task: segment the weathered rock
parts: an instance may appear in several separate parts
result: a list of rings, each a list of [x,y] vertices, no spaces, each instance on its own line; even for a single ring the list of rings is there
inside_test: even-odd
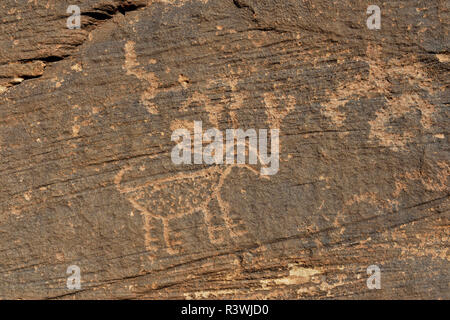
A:
[[[449,1],[378,1],[382,14],[382,30],[368,30],[366,8],[377,1],[222,0],[162,1],[24,1],[2,0],[0,18],[0,298],[439,298],[449,299],[449,143]],[[280,128],[280,171],[274,176],[260,176],[258,165],[176,165],[171,161],[172,131],[201,120],[206,128]],[[381,266],[382,290],[368,290],[366,268],[371,265]],[[66,268],[74,264],[81,268],[82,290],[68,290]],[[80,5],[82,28],[70,30],[66,26],[68,5]]]

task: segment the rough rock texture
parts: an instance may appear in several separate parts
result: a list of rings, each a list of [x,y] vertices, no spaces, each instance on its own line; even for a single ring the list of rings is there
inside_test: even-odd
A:
[[[1,0],[0,10],[0,298],[27,298],[197,298],[284,298],[449,298],[449,89],[449,0],[420,1],[344,0],[159,0],[126,1],[112,0]],[[201,120],[207,128],[280,128],[280,170],[275,176],[261,176],[257,165],[174,165],[170,157],[173,129],[192,126],[193,120]],[[371,3],[381,6],[382,30],[368,30],[366,9]],[[82,289],[73,291],[66,288],[67,266],[77,265],[81,268]],[[66,26],[68,5],[79,5],[82,12],[82,29],[69,30]],[[369,290],[366,285],[368,265],[380,265],[382,290]]]

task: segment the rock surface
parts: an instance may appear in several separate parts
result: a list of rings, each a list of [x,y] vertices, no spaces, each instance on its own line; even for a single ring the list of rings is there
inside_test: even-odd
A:
[[[449,99],[449,1],[219,0],[143,0],[139,1],[97,0],[1,0],[0,17],[0,297],[9,299],[28,298],[101,299],[132,298],[171,299],[237,298],[276,299],[320,298],[434,298],[449,299]],[[257,165],[176,165],[171,162],[172,131],[201,120],[206,128],[280,128],[280,171],[274,176],[261,176]],[[381,30],[369,30],[366,25],[368,5],[380,5],[382,18]],[[369,290],[366,284],[368,265],[381,267],[382,290]],[[81,290],[68,290],[66,269],[72,264],[81,267]],[[70,30],[66,25],[68,5],[80,5],[82,28]]]

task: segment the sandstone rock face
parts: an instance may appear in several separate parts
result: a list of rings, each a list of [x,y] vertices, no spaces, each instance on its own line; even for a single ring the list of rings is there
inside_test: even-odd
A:
[[[172,299],[238,298],[263,299],[335,298],[438,298],[449,299],[449,83],[449,1],[303,0],[52,0],[46,1],[2,0],[0,19],[0,297],[10,299],[26,298],[105,299],[127,298]],[[180,128],[192,129],[194,121],[202,121],[204,128],[279,129],[279,172],[270,176],[261,175],[259,164],[175,165],[171,159],[173,131]],[[381,30],[371,30],[366,26],[368,5],[381,7]],[[370,264],[381,268],[381,290],[369,290],[366,283]],[[81,29],[67,29],[68,6],[77,4],[81,10]],[[72,265],[80,267],[81,290],[67,289],[67,268]]]

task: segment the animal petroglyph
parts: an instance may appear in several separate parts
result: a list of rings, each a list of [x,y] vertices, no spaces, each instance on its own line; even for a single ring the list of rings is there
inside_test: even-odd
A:
[[[173,226],[184,219],[200,213],[202,218],[201,228],[205,228],[208,241],[213,245],[224,245],[246,235],[248,231],[244,222],[238,217],[232,215],[232,209],[229,204],[224,198],[223,193],[226,188],[226,181],[232,174],[241,173],[246,169],[260,179],[271,179],[267,176],[262,175],[255,165],[241,164],[233,164],[203,167],[195,171],[181,172],[163,177],[144,177],[138,184],[131,178],[131,172],[140,168],[129,165],[122,168],[117,174],[114,181],[117,189],[143,218],[145,237],[145,245],[150,258],[163,249],[168,255],[175,255],[183,252],[183,244],[181,231]],[[146,82],[148,86],[140,96],[140,100],[150,114],[156,114],[161,112],[154,101],[157,93],[167,90],[188,90],[189,93],[179,107],[179,112],[186,112],[193,102],[202,105],[209,121],[212,125],[218,128],[225,118],[228,109],[228,118],[232,120],[233,127],[238,128],[239,122],[236,116],[243,105],[244,97],[237,88],[238,78],[234,74],[231,79],[226,75],[210,80],[211,90],[219,81],[230,88],[231,97],[213,102],[206,93],[198,92],[189,87],[189,78],[183,74],[178,76],[179,88],[163,89],[156,75],[151,72],[147,72],[139,65],[134,42],[128,41],[125,45],[125,62],[123,67],[128,74]],[[266,93],[261,101],[265,106],[267,118],[266,124],[274,129],[279,129],[284,118],[295,108],[296,100],[292,95],[281,99],[272,93]],[[168,128],[172,130],[182,127],[192,131],[189,126],[191,122],[181,119],[173,119]],[[225,108],[225,103],[229,103],[229,108]],[[250,147],[247,141],[247,152]]]
[[[149,179],[137,186],[129,187],[122,181],[125,174],[134,168],[129,166],[125,167],[116,175],[115,182],[117,189],[143,217],[144,223],[146,248],[150,253],[155,252],[162,248],[169,254],[173,255],[179,253],[183,243],[177,240],[177,231],[170,227],[171,221],[192,215],[197,212],[203,213],[204,222],[210,242],[215,245],[225,244],[227,238],[238,238],[246,234],[246,227],[242,222],[232,218],[229,203],[223,199],[221,194],[225,182],[235,168],[245,168],[259,177],[260,173],[249,165],[240,165],[236,164],[227,167],[213,166],[190,173],[179,173],[172,176],[156,179]],[[160,234],[156,227],[159,223],[162,227],[162,239],[155,238],[155,234]],[[220,222],[213,222],[217,217]],[[218,211],[213,210],[218,207]]]

